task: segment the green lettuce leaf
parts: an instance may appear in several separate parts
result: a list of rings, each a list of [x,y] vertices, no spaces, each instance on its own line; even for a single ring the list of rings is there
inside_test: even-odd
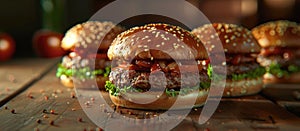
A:
[[[76,77],[81,78],[79,79],[95,78],[95,76],[100,75],[104,75],[102,76],[107,77],[109,74],[111,70],[110,67],[106,67],[103,71],[103,69],[92,70],[88,67],[85,67],[77,69],[69,69],[65,67],[61,64],[59,64],[56,72],[56,77],[61,77],[59,76],[65,75],[69,77],[73,76]]]
[[[143,92],[143,90],[131,87],[130,86],[126,87],[125,87],[121,89],[117,87],[110,81],[106,81],[105,88],[107,92],[108,90],[110,94],[116,96],[120,95],[120,93],[133,92]]]
[[[256,78],[262,76],[266,73],[266,71],[264,67],[258,67],[260,68],[256,68],[254,71],[246,72],[248,73],[238,74],[232,74],[228,76],[226,76],[230,78],[234,81],[238,81],[244,79],[251,79]],[[215,73],[214,74],[213,69],[211,65],[209,65],[207,71],[208,75],[210,79],[213,79],[217,81],[222,79],[224,76],[220,74]]]
[[[260,68],[256,68],[254,71],[246,72],[248,73],[238,74],[232,74],[231,77],[233,81],[238,81],[244,79],[251,79],[256,78],[262,76],[266,73],[266,71],[264,67],[258,67]]]
[[[283,77],[288,77],[291,73],[300,72],[300,67],[295,65],[290,65],[286,68],[281,67],[279,64],[273,63],[268,67],[266,69],[267,72],[276,76],[280,78]]]

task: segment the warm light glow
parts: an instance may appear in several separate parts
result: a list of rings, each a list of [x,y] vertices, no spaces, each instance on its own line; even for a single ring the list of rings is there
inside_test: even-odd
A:
[[[59,47],[60,45],[60,39],[56,37],[50,37],[48,40],[49,45],[52,47]]]
[[[65,37],[63,38],[61,47],[66,50],[68,50],[72,48],[77,41],[77,37],[79,37],[74,33],[67,33],[67,37]]]
[[[249,15],[256,14],[258,9],[258,7],[257,0],[242,0],[241,7],[241,11],[243,12],[241,12],[243,16],[247,16]]]
[[[288,8],[292,7],[295,3],[295,0],[265,0],[266,4],[271,7],[278,8]]]
[[[9,48],[9,42],[6,40],[0,40],[0,50],[4,50],[8,48]]]

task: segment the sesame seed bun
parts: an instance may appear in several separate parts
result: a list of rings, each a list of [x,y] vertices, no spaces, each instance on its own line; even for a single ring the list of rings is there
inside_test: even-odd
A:
[[[225,53],[237,53],[241,54],[254,53],[259,53],[260,51],[260,47],[257,42],[253,37],[250,30],[241,26],[236,25],[232,24],[218,23],[215,23],[211,24],[207,24],[203,26],[193,29],[192,32],[194,34],[203,42],[211,53],[215,52],[216,53],[217,53],[224,50],[219,49],[222,47],[216,47],[215,43],[220,42],[222,43]]]
[[[145,59],[149,58],[162,59],[171,59],[170,55],[174,59],[180,60],[201,59],[205,59],[208,57],[205,49],[200,40],[193,35],[189,32],[179,27],[166,24],[149,24],[147,25],[133,28],[120,34],[113,42],[111,46],[108,51],[108,55],[109,59],[120,59],[129,60],[135,58]],[[184,49],[188,47],[192,50],[188,54],[186,49]],[[162,51],[168,52],[166,53]]]
[[[278,21],[274,21],[263,24],[258,26],[251,30],[254,36],[258,41],[259,43],[263,48],[268,47],[274,46],[285,47],[300,47],[299,40],[300,42],[300,26],[295,22],[288,21],[284,20],[280,20]]]
[[[233,97],[249,95],[256,94],[261,91],[261,90],[263,87],[263,79],[261,76],[260,78],[252,79],[246,79],[238,81],[226,80],[226,85],[224,89],[223,96],[228,97]]]
[[[259,54],[261,49],[261,48],[252,34],[250,30],[241,26],[233,24],[219,23],[214,23],[212,24],[207,24],[193,30],[192,33],[196,35],[206,46],[211,54],[214,55],[219,53],[223,53],[222,47],[218,47],[214,44],[222,42],[223,47],[226,58],[226,62],[227,68],[227,72],[226,85],[224,91],[223,96],[228,97],[235,97],[255,94],[259,92],[263,87],[262,76],[258,76],[257,78],[243,78],[239,80],[233,80],[230,76],[233,74],[237,75],[238,74],[246,74],[255,70],[258,66],[254,68],[250,69],[250,65],[258,65],[254,56],[249,57],[249,54]],[[242,70],[249,69],[247,72],[240,72],[237,70],[229,70],[229,67],[237,69],[240,67],[244,69]],[[249,62],[246,60],[250,58]],[[235,61],[239,58],[238,62]],[[238,57],[242,55],[244,57]]]
[[[93,87],[100,90],[105,90],[104,85],[105,87],[105,83],[108,79],[108,77],[100,76],[98,76],[94,79],[79,80],[75,80],[76,84],[75,85],[79,87],[75,87],[78,88],[84,88],[88,87],[89,88]],[[60,76],[60,82],[66,87],[70,88],[74,88],[74,82],[74,78],[68,77],[64,75]]]
[[[75,50],[88,49],[102,49],[107,50],[109,47],[114,38],[120,33],[125,30],[123,27],[116,25],[111,22],[110,22],[89,21],[84,23],[78,24],[73,27],[67,31],[62,41],[62,43],[61,47],[65,50],[71,50],[75,48],[77,49]]]
[[[124,28],[115,24],[111,22],[88,21],[83,23],[76,25],[68,30],[63,38],[61,43],[61,47],[65,50],[67,50],[71,52],[63,58],[61,63],[64,69],[71,70],[69,69],[78,70],[85,68],[87,68],[91,71],[100,70],[100,69],[105,71],[105,67],[110,66],[110,62],[107,57],[107,51],[113,40],[118,34],[125,30]],[[108,77],[102,74],[98,74],[93,77],[86,77],[85,79],[75,80],[74,79],[79,76],[67,77],[71,74],[66,75],[66,72],[61,72],[60,73],[58,69],[58,76],[62,84],[67,87],[72,88],[74,87],[74,82],[79,82],[75,84],[82,87],[79,88],[86,87],[94,87],[98,86],[99,90],[105,90],[104,86],[106,81],[108,80]],[[94,50],[97,49],[99,50],[96,52],[89,52]],[[92,72],[85,72],[84,72],[86,75]],[[97,85],[94,84],[95,80],[96,80]],[[92,67],[91,64],[95,64]]]

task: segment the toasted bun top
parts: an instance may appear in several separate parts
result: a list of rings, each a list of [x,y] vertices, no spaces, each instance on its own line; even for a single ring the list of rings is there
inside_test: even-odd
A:
[[[112,23],[113,22],[105,22],[91,21],[87,21],[87,22],[79,24],[76,25],[67,31],[62,41],[62,43],[61,47],[65,50],[70,50],[76,48],[76,50],[87,49],[108,49],[111,43],[116,36],[120,33],[125,30],[125,29]]]
[[[215,44],[221,42],[223,46],[225,53],[259,53],[261,48],[257,42],[254,38],[249,30],[241,26],[236,25],[232,24],[219,23],[215,23],[213,24],[207,24],[203,26],[197,28],[192,31],[192,33],[196,35],[205,45],[210,52],[223,52],[223,50],[219,47]]]
[[[300,27],[297,23],[289,21],[283,20],[278,20],[280,21],[275,21],[266,23],[258,26],[251,30],[254,36],[258,41],[261,46],[264,47],[278,46],[283,47],[299,47],[300,45]]]
[[[156,24],[149,24],[144,26],[131,28],[131,29],[120,34],[113,42],[111,46],[108,51],[108,57],[111,59],[117,59],[130,60],[135,58],[140,59],[171,59],[171,58],[179,60],[205,59],[208,57],[207,53],[203,45],[199,39],[188,31],[176,26],[165,24],[158,23]]]

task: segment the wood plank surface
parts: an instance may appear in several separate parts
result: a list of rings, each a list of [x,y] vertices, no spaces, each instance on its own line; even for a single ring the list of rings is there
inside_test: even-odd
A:
[[[0,106],[16,95],[23,90],[28,86],[38,79],[52,67],[57,64],[60,59],[61,58],[49,59],[43,59],[39,58],[31,59],[33,58],[29,59],[16,59],[9,61],[0,63]]]
[[[263,95],[264,95],[268,98],[274,101],[299,101],[300,99],[300,84],[268,84],[264,90],[262,91]]]
[[[8,102],[5,106],[1,108],[0,113],[0,129],[5,131],[20,130],[77,130],[92,129],[96,129],[96,127],[86,116],[82,110],[76,98],[73,98],[74,94],[73,90],[62,86],[55,74],[56,69],[54,67],[51,71],[40,80],[38,81],[28,89],[19,95]],[[79,118],[81,118],[83,122],[78,121]],[[15,113],[10,112],[15,109]],[[28,97],[29,93],[32,97]],[[55,112],[51,113],[51,110]],[[53,121],[53,124],[50,122]]]
[[[158,122],[167,122],[163,114],[166,112],[160,111],[137,110],[113,106],[108,97],[107,93],[101,93],[105,101],[100,100],[100,90],[77,89],[75,98],[74,99],[75,90],[63,87],[55,76],[56,68],[52,68],[52,70],[33,84],[26,90],[11,100],[5,105],[0,108],[0,129],[5,131],[12,130],[64,130],[68,131],[103,130],[96,125],[103,124],[105,129],[109,130],[116,127],[120,130],[146,130],[147,126],[157,127],[159,129],[167,125]],[[175,131],[188,130],[300,130],[300,118],[288,111],[283,105],[300,105],[293,103],[285,103],[278,105],[258,94],[258,95],[234,98],[223,98],[220,103],[216,111],[206,124],[197,124],[202,108],[194,108],[186,117],[180,116],[180,111],[170,112],[166,115],[171,117],[174,122],[183,119],[173,130]],[[115,120],[121,120],[134,121],[138,128],[133,127],[120,124],[112,123]],[[144,124],[146,120],[153,120],[149,125]]]
[[[264,90],[263,90],[262,94],[279,105],[285,108],[290,112],[300,117],[300,84],[268,84]]]

